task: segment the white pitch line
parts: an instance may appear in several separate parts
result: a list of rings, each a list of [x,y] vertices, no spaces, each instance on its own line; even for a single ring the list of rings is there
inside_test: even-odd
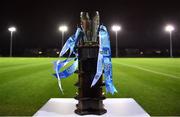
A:
[[[180,77],[174,75],[161,72],[155,71],[141,67],[134,65],[130,65],[122,63],[116,63],[119,64],[130,67],[142,70],[150,72],[156,74],[170,77],[180,79]]]

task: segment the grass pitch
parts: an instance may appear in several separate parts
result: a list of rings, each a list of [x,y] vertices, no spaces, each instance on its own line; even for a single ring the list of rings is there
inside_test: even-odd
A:
[[[118,93],[114,95],[107,94],[107,97],[120,98],[133,98],[151,115],[180,115],[180,59],[176,58],[112,58],[113,64],[113,79],[116,87],[118,91]],[[0,115],[32,115],[45,103],[51,98],[70,97],[75,97],[76,88],[74,84],[77,80],[77,76],[76,74],[66,79],[62,80],[63,90],[64,88],[64,96],[60,93],[58,88],[57,81],[52,75],[53,71],[53,66],[52,62],[58,59],[52,58],[0,58]]]

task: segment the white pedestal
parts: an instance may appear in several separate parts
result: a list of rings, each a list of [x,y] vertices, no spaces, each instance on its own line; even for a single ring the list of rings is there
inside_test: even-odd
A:
[[[128,116],[145,117],[150,117],[149,114],[144,111],[141,107],[134,99],[130,98],[107,98],[109,99],[105,99],[103,102],[107,111],[107,113],[103,115],[100,116],[103,117],[111,117]],[[72,98],[51,98],[43,107],[34,114],[34,116],[50,116],[67,117],[100,117],[97,115],[87,115],[81,116],[74,113],[75,108],[76,110],[75,104],[79,103],[78,102],[78,101]]]

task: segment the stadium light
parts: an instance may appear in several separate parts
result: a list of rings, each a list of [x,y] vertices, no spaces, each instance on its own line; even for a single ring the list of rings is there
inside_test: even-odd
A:
[[[170,57],[173,57],[172,48],[172,31],[176,30],[175,29],[173,25],[168,25],[165,27],[165,31],[169,32],[170,38]]]
[[[65,25],[61,25],[60,27],[59,25],[59,30],[62,34],[62,46],[63,48],[63,44],[64,42],[63,43],[64,39],[64,34],[68,29],[69,28]]]
[[[171,25],[167,25],[165,28],[166,31],[168,32],[172,32],[174,29],[175,28]]]
[[[15,27],[11,27],[7,29],[11,32],[15,32],[16,30],[16,28]]]
[[[118,31],[122,30],[121,29],[121,26],[117,25],[113,25],[112,27],[112,31],[114,31],[116,35],[116,57],[118,57],[118,44],[117,35]]]
[[[113,25],[112,28],[113,31],[117,32],[121,30],[121,27],[118,25]]]
[[[13,36],[13,32],[17,31],[16,30],[16,28],[14,27],[9,27],[8,30],[9,30],[11,34],[10,39],[10,55],[8,56],[12,57],[12,46]]]

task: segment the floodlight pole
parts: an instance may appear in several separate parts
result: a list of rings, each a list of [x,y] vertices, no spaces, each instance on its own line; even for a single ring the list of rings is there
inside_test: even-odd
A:
[[[62,47],[63,49],[64,39],[64,35],[67,30],[67,26],[66,25],[62,25],[59,27],[59,31],[61,31],[62,35],[62,42],[61,40]]]
[[[7,29],[10,31],[11,34],[10,37],[10,54],[9,52],[10,55],[8,56],[12,57],[12,46],[13,36],[13,32],[17,31],[16,30],[16,28],[15,27],[11,27]]]
[[[64,39],[64,31],[62,31],[62,47],[63,49]]]
[[[165,28],[166,31],[169,32],[169,37],[170,35],[169,39],[170,37],[170,43],[169,52],[171,59],[173,57],[173,53],[172,48],[173,48],[172,43],[172,32],[174,29],[175,28],[171,25],[167,25]]]
[[[117,31],[115,31],[116,37],[116,57],[118,57],[118,44],[117,35]]]
[[[170,35],[170,57],[172,58],[173,57],[172,48],[172,31],[169,31]]]
[[[12,57],[12,43],[13,39],[12,41],[13,37],[13,31],[9,32],[11,33],[10,40],[10,57]]]
[[[116,57],[118,57],[118,41],[117,37],[118,35],[118,31],[122,30],[120,29],[122,28],[118,25],[114,25],[113,24],[112,29],[115,33],[116,39]]]

